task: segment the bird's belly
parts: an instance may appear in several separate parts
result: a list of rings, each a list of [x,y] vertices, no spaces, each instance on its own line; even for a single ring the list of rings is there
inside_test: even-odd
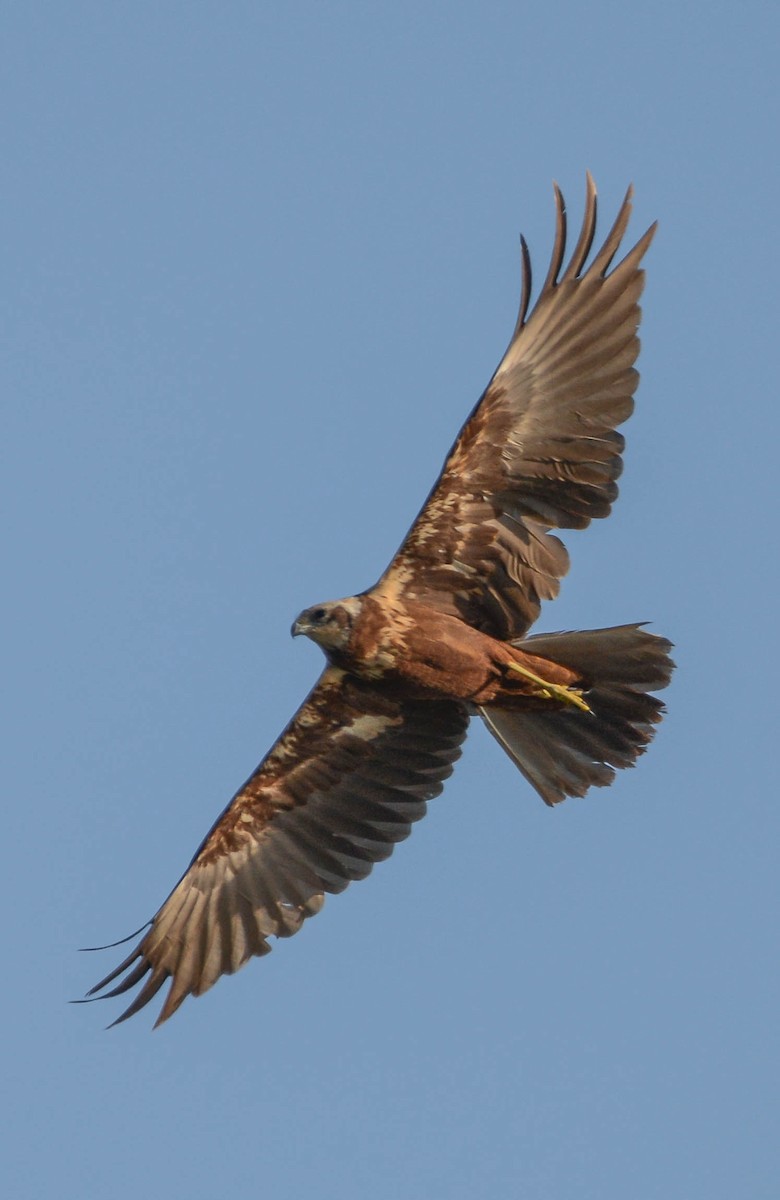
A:
[[[414,687],[450,698],[471,699],[483,690],[495,676],[495,668],[485,647],[476,644],[471,636],[461,637],[453,636],[449,630],[438,629],[430,630],[418,627],[407,634],[403,648],[397,655],[393,670],[395,675]]]
[[[494,688],[501,671],[496,655],[497,643],[491,638],[456,618],[421,605],[411,605],[389,613],[377,605],[365,609],[350,641],[343,665],[365,678],[400,687],[409,693],[471,701],[490,687]]]

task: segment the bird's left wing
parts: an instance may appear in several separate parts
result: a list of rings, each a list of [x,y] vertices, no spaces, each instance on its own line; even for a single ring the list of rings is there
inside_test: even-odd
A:
[[[638,375],[633,365],[638,353],[639,298],[643,284],[642,258],[653,236],[653,226],[614,268],[631,210],[630,190],[603,245],[586,266],[596,227],[596,188],[588,175],[585,215],[577,242],[565,268],[566,212],[562,195],[556,187],[556,234],[549,270],[530,315],[531,261],[523,241],[523,293],[515,331],[508,349],[483,396],[462,429],[429,498],[374,592],[388,601],[418,600],[502,639],[519,638],[539,616],[541,602],[555,597],[568,566],[567,550],[550,529],[585,528],[592,519],[607,516],[616,495],[624,440],[616,428],[630,416]]]
[[[88,994],[94,998],[117,979],[121,980],[100,999],[118,995],[146,980],[120,1022],[147,1004],[170,977],[172,982],[156,1024],[168,1019],[188,995],[201,995],[224,974],[233,973],[252,956],[269,953],[268,936],[288,937],[322,907],[325,892],[335,893],[370,873],[373,863],[387,858],[426,810],[426,801],[439,793],[459,754],[469,720],[465,708],[455,701],[421,702],[391,697],[329,665],[286,730],[210,831],[185,874],[151,922],[151,927],[130,955]]]

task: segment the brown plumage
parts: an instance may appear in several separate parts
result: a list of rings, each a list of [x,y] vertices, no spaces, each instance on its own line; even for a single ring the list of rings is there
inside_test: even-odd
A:
[[[664,706],[650,693],[667,685],[671,674],[670,643],[635,626],[524,637],[569,566],[566,551],[551,529],[587,527],[591,519],[608,515],[616,495],[624,439],[615,429],[632,413],[643,273],[640,266],[653,226],[611,271],[630,216],[630,191],[601,249],[586,268],[596,224],[596,190],[588,176],[585,216],[579,238],[565,269],[566,223],[563,197],[556,186],[556,234],[550,267],[530,316],[531,267],[524,241],[522,300],[514,334],[493,379],[461,431],[421,512],[379,583],[364,594],[306,609],[292,627],[321,645],[329,662],[316,686],[268,755],[224,811],[133,952],[89,993],[115,996],[143,984],[120,1021],[137,1012],[171,979],[158,1023],[168,1018],[189,994],[199,995],[252,957],[269,952],[268,937],[288,937],[322,906],[325,892],[339,892],[392,852],[450,776],[471,716],[476,712],[548,805],[611,782],[617,768],[631,766],[650,740]]]

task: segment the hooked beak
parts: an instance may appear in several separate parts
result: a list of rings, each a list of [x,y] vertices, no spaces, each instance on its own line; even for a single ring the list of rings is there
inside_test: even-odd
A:
[[[310,629],[309,623],[300,615],[294,622],[291,627],[291,636],[294,638],[298,636],[307,634]]]

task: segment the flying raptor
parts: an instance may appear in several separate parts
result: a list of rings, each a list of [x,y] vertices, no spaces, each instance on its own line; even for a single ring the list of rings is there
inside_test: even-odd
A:
[[[171,980],[157,1023],[170,1018],[188,995],[199,995],[254,956],[270,952],[269,937],[288,937],[322,907],[325,892],[338,893],[392,853],[452,772],[472,716],[478,715],[548,806],[612,782],[616,769],[631,766],[650,741],[664,707],[652,693],[669,683],[671,643],[634,624],[596,630],[527,636],[544,600],[553,600],[568,566],[567,552],[551,529],[580,529],[611,512],[625,439],[616,430],[633,412],[644,255],[655,232],[653,225],[613,268],[631,213],[630,189],[603,244],[588,264],[596,223],[596,188],[588,175],[584,223],[566,266],[566,208],[556,185],[556,228],[550,267],[531,311],[531,259],[523,239],[521,307],[509,346],[487,388],[460,432],[427,501],[380,581],[359,595],[315,605],[298,615],[291,630],[320,644],[327,662],[317,684],[264,760],[229,803],[131,954],[87,995],[112,997],[142,986],[117,1022],[138,1012]]]

